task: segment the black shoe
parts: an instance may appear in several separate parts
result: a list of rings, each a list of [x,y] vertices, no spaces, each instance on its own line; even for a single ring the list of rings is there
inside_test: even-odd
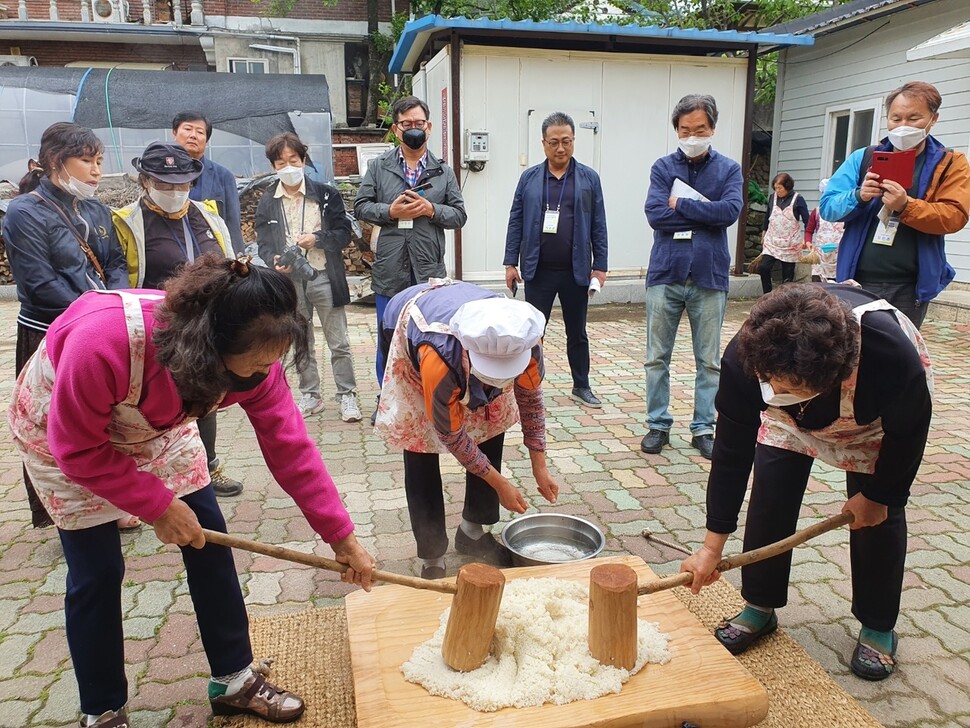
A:
[[[456,550],[462,554],[472,556],[494,566],[501,567],[508,567],[512,565],[511,554],[504,546],[497,542],[493,535],[485,532],[479,539],[471,539],[460,527],[456,533],[455,542]]]
[[[421,578],[425,579],[434,580],[444,578],[446,574],[446,570],[444,568],[436,566],[423,565],[421,571]]]
[[[238,495],[243,491],[243,484],[226,476],[220,465],[210,472],[210,481],[216,495],[220,497],[230,497]]]
[[[371,426],[375,426],[377,417],[380,400],[380,395],[377,398],[377,404],[370,418],[370,422]]]
[[[668,431],[656,429],[650,429],[647,434],[642,440],[640,446],[642,452],[650,454],[656,454],[660,453],[663,447],[669,443],[669,435]]]
[[[851,671],[860,678],[871,681],[878,681],[886,679],[895,671],[896,663],[895,657],[899,639],[893,630],[892,647],[891,652],[887,655],[859,642],[857,642],[850,664]]]
[[[714,631],[715,638],[733,655],[741,654],[759,639],[776,631],[778,626],[777,615],[773,612],[761,629],[750,633],[733,626],[728,619],[723,620]]]
[[[711,434],[697,435],[691,439],[691,446],[697,449],[704,458],[711,460],[712,458],[714,443],[714,436]]]
[[[570,396],[574,400],[589,407],[596,408],[602,408],[602,403],[592,392],[590,388],[586,387],[587,388],[573,388]]]

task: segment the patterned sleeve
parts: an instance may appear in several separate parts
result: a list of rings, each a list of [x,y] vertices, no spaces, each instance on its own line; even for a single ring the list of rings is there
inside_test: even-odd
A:
[[[524,445],[531,451],[542,452],[546,450],[546,435],[543,398],[541,385],[544,374],[544,367],[540,344],[533,348],[532,359],[528,367],[515,381],[514,392],[520,414]]]
[[[459,401],[461,388],[455,374],[445,363],[431,346],[425,345],[419,349],[420,372],[425,403],[425,410],[440,440],[465,469],[472,474],[482,478],[489,472],[490,464],[487,457],[467,433],[463,424],[464,414],[462,406]]]

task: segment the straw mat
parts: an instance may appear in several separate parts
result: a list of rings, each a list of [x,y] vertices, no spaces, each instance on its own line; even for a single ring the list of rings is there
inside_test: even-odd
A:
[[[345,613],[342,607],[329,607],[286,615],[251,619],[254,655],[274,658],[272,680],[302,696],[308,705],[300,725],[316,728],[356,728],[352,675]],[[880,728],[880,724],[830,678],[822,668],[788,635],[779,630],[738,658],[768,691],[770,712],[759,728],[866,728]],[[673,591],[703,624],[712,629],[724,616],[736,613],[744,605],[740,595],[731,585],[722,580],[706,588],[696,598],[686,589],[678,588]],[[225,728],[264,728],[267,723],[251,717],[237,718],[214,723]]]

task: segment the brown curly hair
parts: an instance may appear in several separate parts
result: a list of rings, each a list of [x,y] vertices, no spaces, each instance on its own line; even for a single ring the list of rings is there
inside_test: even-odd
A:
[[[299,367],[308,361],[308,321],[298,309],[296,291],[289,276],[264,267],[252,266],[210,254],[185,266],[165,283],[166,297],[155,311],[157,325],[153,335],[157,360],[170,371],[183,402],[183,408],[187,415],[200,417],[208,413],[232,386],[223,361],[223,356],[292,346],[294,363]]]
[[[737,354],[746,376],[762,379],[781,377],[796,386],[820,392],[826,391],[848,378],[858,363],[859,353],[859,325],[851,311],[851,307],[817,284],[787,284],[765,295],[752,308],[738,335]]]

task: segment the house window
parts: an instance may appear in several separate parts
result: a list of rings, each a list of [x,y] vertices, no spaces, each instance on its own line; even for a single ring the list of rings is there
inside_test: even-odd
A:
[[[826,125],[824,134],[821,177],[830,177],[854,150],[877,143],[882,99],[873,99],[842,107],[831,107],[826,110]]]
[[[268,62],[264,59],[240,58],[228,58],[228,71],[234,73],[264,74],[268,72]]]

